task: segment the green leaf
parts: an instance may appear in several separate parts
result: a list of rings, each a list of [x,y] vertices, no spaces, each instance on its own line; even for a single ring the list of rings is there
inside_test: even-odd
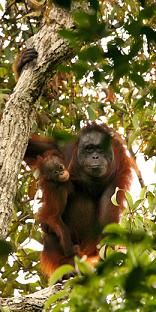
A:
[[[109,274],[107,273],[116,267],[121,267],[124,263],[127,258],[127,255],[125,253],[119,252],[114,251],[102,262],[97,265],[96,271],[97,269],[97,274]]]
[[[135,140],[136,139],[138,138],[139,132],[140,131],[134,131],[129,135],[128,142],[128,148],[130,148],[132,144]]]
[[[11,90],[6,88],[7,89],[1,89],[0,87],[0,94],[4,94],[8,95],[9,94]]]
[[[74,72],[76,75],[77,79],[82,79],[85,74],[90,70],[90,67],[88,63],[82,61],[78,61],[78,62],[73,64],[71,67]]]
[[[131,195],[129,192],[125,192],[125,196],[129,206],[131,209],[134,209],[134,205],[132,196]]]
[[[62,266],[57,269],[56,270],[51,276],[49,281],[49,285],[54,285],[58,280],[62,279],[63,276],[72,272],[74,272],[74,267],[70,265],[64,265]]]
[[[142,199],[138,200],[134,203],[133,209],[136,210],[142,202]]]
[[[95,110],[90,106],[88,106],[87,109],[88,115],[90,120],[92,120],[92,121],[96,119],[97,118],[97,114]]]
[[[146,99],[145,98],[141,98],[137,100],[135,104],[136,109],[142,110],[143,108],[146,103]]]
[[[66,9],[70,9],[71,7],[71,2],[73,1],[69,0],[54,0],[54,3],[57,5]]]
[[[75,257],[75,263],[77,267],[80,272],[86,275],[90,275],[91,274],[95,271],[93,267],[94,266],[92,266],[88,263],[84,261],[86,260],[82,258],[82,259],[77,258],[79,257]]]
[[[7,73],[7,69],[4,67],[0,67],[0,78],[3,78]]]
[[[125,31],[126,29],[129,33],[130,34],[136,38],[138,38],[139,34],[140,36],[141,23],[140,21],[136,21],[132,19],[132,21],[129,25],[129,22],[124,24]]]
[[[152,5],[148,6],[145,7],[140,13],[141,18],[144,19],[149,19],[153,17],[156,13],[156,6],[154,2]]]
[[[1,4],[0,5],[0,9],[3,13],[4,10]]]
[[[134,114],[132,120],[133,125],[136,130],[139,126],[140,121],[137,114]]]
[[[102,81],[104,80],[104,72],[99,70],[95,70],[94,72],[93,70],[93,79],[95,84],[97,84]]]
[[[62,29],[59,31],[59,35],[63,37],[64,39],[68,40],[70,44],[73,48],[77,48],[78,44],[78,39],[77,32],[76,32],[72,30]]]
[[[0,256],[5,256],[9,255],[10,252],[11,254],[12,248],[12,247],[10,243],[1,239],[0,240]]]
[[[128,275],[126,279],[125,288],[125,289],[128,294],[134,292],[138,289],[138,290],[141,288],[139,288],[142,281],[144,280],[145,274],[142,267],[140,266],[138,266],[134,268]]]
[[[156,31],[152,29],[152,28],[147,26],[143,26],[141,29],[141,33],[146,35],[147,39],[147,40],[156,42]]]
[[[84,11],[78,11],[74,13],[74,19],[75,23],[79,26],[77,27],[88,29],[91,25],[91,20],[92,22],[92,26],[97,23],[97,19],[96,14],[89,14]]]
[[[112,196],[111,199],[112,203],[116,206],[120,206],[119,205],[117,201],[117,194],[120,189],[117,187],[116,186],[115,192]]]
[[[81,50],[78,54],[79,59],[85,61],[95,62],[99,62],[99,61],[103,60],[104,54],[102,48],[97,46],[91,46],[89,47]]]
[[[105,227],[104,232],[104,233],[108,234],[111,233],[115,233],[119,235],[124,235],[126,233],[126,229],[124,229],[121,225],[114,223],[115,224],[110,224]]]
[[[97,0],[89,0],[90,4],[93,9],[97,11],[99,8],[99,1]]]
[[[130,74],[129,75],[130,79],[135,82],[138,86],[144,87],[145,86],[145,82],[143,78],[144,77],[142,77],[138,74],[135,72]]]
[[[59,300],[64,298],[64,297],[69,295],[69,293],[67,293],[67,290],[61,290],[59,291],[55,294],[51,296],[48,299],[45,303],[44,306],[45,309],[49,309],[52,304]]]
[[[144,200],[146,196],[147,191],[147,187],[146,186],[142,188],[140,192],[139,198],[142,200]]]

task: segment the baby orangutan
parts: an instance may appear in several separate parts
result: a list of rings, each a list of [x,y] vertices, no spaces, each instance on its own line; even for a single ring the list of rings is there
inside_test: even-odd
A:
[[[45,226],[45,221],[47,227],[45,231],[51,233],[55,233],[60,242],[60,246],[62,249],[65,256],[70,256],[73,254],[72,245],[70,234],[68,229],[62,219],[62,215],[66,206],[69,188],[69,173],[65,167],[63,161],[62,156],[57,150],[45,152],[42,156],[38,156],[36,164],[36,170],[38,174],[39,178],[39,185],[42,191],[42,206],[39,210],[38,214],[38,218],[39,222],[43,225],[43,231]]]

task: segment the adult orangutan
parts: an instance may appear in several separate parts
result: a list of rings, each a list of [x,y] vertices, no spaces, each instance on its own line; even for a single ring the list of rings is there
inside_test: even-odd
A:
[[[61,218],[67,229],[69,246],[67,245],[67,253],[60,240],[60,236],[55,230],[55,226],[50,224],[57,223],[53,215],[55,208],[58,215],[59,200],[58,199],[57,183],[53,180],[53,185],[55,185],[55,192],[53,188],[53,196],[51,196],[51,190],[45,182],[46,176],[50,179],[51,173],[51,166],[47,163],[53,155],[54,148],[54,141],[43,137],[37,136],[32,137],[29,142],[25,157],[27,163],[33,157],[33,162],[38,169],[38,156],[39,154],[46,169],[44,173],[40,170],[40,179],[42,179],[41,189],[43,190],[44,197],[42,210],[45,217],[39,218],[44,231],[44,249],[41,255],[41,264],[42,270],[49,276],[59,265],[67,263],[73,263],[73,256],[76,254],[80,256],[86,255],[89,261],[98,257],[97,245],[101,238],[103,227],[108,224],[114,222],[118,223],[123,208],[125,196],[123,190],[128,190],[131,182],[132,174],[131,170],[134,165],[133,160],[128,156],[120,136],[106,125],[99,125],[92,123],[82,129],[76,141],[65,145],[62,151],[63,162],[68,170],[70,175],[68,188],[65,188],[66,200],[60,211]],[[119,206],[114,206],[111,200],[117,186],[120,189],[117,194],[117,199]],[[47,209],[49,212],[48,219],[46,216]]]

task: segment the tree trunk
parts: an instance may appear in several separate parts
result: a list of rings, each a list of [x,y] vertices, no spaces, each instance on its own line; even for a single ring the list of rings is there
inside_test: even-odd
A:
[[[72,51],[67,42],[58,36],[58,30],[63,26],[69,28],[73,26],[70,12],[56,7],[53,5],[49,14],[48,25],[44,25],[41,30],[26,42],[26,47],[34,47],[38,53],[38,58],[30,64],[27,64],[9,100],[6,105],[2,120],[0,126],[0,206],[0,238],[6,238],[8,231],[8,223],[10,222],[13,210],[13,201],[16,191],[17,179],[21,162],[24,155],[32,126],[35,119],[35,109],[37,105],[37,101],[42,91],[46,79],[49,72],[54,73],[57,65],[72,56]],[[82,2],[80,7],[84,8]]]

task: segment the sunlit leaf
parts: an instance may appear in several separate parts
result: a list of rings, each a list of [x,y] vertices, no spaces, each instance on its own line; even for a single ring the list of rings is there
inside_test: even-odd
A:
[[[120,206],[119,205],[117,201],[117,194],[119,190],[118,186],[117,188],[116,186],[115,192],[112,196],[111,199],[112,203],[116,206]]]

